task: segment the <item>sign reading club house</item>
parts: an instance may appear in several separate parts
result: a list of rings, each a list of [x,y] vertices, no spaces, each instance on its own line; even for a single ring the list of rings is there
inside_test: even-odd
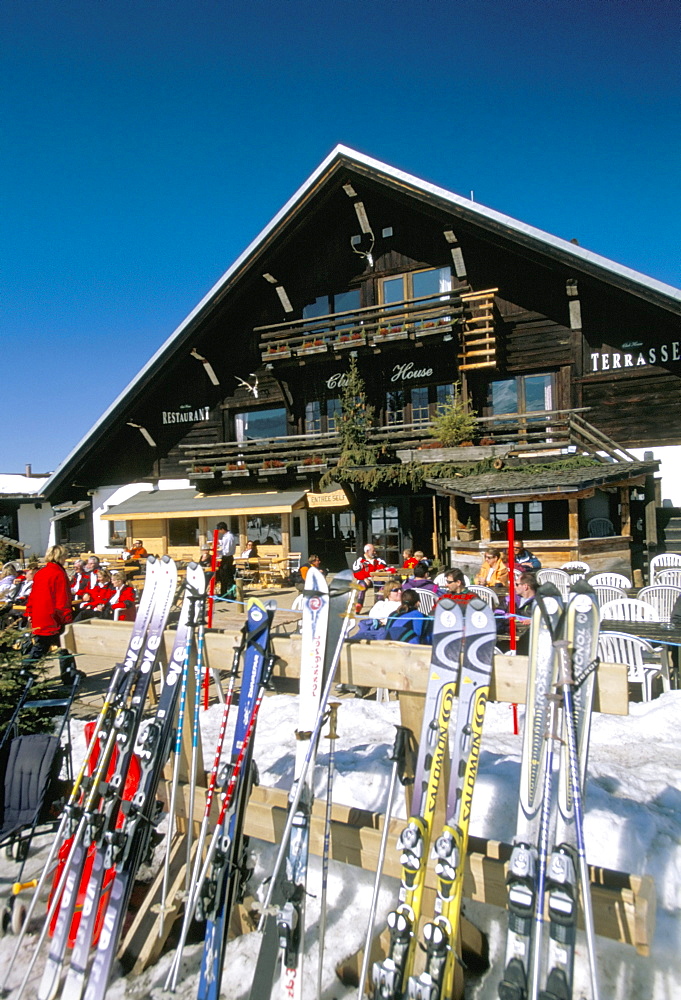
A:
[[[430,367],[422,368],[416,368],[413,361],[394,365],[390,377],[392,383],[432,377],[434,373],[434,369]],[[327,379],[326,384],[327,388],[331,389],[340,388],[347,385],[348,379],[347,373],[338,372],[333,374]]]
[[[611,370],[633,368],[681,361],[681,341],[675,341],[668,344],[663,344],[656,347],[644,348],[642,344],[625,344],[620,351],[602,352],[590,352],[591,372],[599,372]]]

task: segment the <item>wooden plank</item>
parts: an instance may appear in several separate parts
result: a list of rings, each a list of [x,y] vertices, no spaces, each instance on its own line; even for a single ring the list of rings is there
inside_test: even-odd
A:
[[[632,945],[642,955],[648,955],[654,932],[656,896],[654,881],[650,876],[636,876],[607,869],[590,867],[596,933],[611,939]],[[376,870],[381,838],[381,818],[377,814],[335,805],[332,812],[330,850],[332,858],[371,871]],[[505,907],[507,902],[506,873],[512,846],[501,842],[470,837],[464,877],[464,895],[472,900]],[[267,842],[278,843],[285,824],[288,792],[281,789],[255,787],[252,791],[245,819],[245,833]],[[321,854],[324,840],[324,803],[315,802],[312,815],[310,848],[313,854]],[[399,852],[388,850],[383,868],[385,875],[400,878]],[[395,843],[405,824],[404,819],[393,819],[390,824],[389,843]],[[434,866],[429,863],[426,875],[426,887],[436,889]]]

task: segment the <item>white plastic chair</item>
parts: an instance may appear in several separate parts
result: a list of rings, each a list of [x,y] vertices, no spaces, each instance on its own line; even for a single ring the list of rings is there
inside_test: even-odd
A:
[[[652,682],[659,675],[662,679],[663,688],[666,692],[670,689],[668,668],[663,655],[662,661],[654,662],[655,652],[651,644],[640,638],[622,633],[601,631],[598,641],[598,655],[603,662],[622,663],[628,666],[628,682],[641,684],[644,701],[650,701],[652,697]]]
[[[676,569],[674,568],[663,569],[656,572],[654,581],[654,585],[668,585],[681,588],[681,567]]]
[[[570,576],[562,569],[547,568],[537,571],[537,579],[540,584],[551,583],[559,590],[564,601],[568,599],[571,582]]]
[[[419,611],[425,615],[430,614],[437,600],[437,596],[433,591],[427,590],[416,589],[419,601]]]
[[[559,568],[569,575],[571,581],[578,579],[584,579],[591,570],[590,565],[582,561],[573,561],[564,564]]]
[[[656,576],[658,572],[668,568],[681,568],[681,555],[669,552],[670,553],[662,553],[654,557],[650,561],[649,572],[651,584],[656,582]]]
[[[492,609],[496,609],[499,605],[499,597],[493,589],[480,585],[471,585],[467,588],[473,592],[488,604]]]
[[[620,588],[612,586],[603,586],[597,585],[592,587],[597,596],[600,608],[607,603],[627,598],[625,591]]]
[[[623,590],[631,589],[632,583],[625,575],[613,572],[605,572],[592,575],[589,579],[590,585],[595,586],[617,587]]]
[[[681,594],[681,588],[665,585],[658,585],[656,584],[640,589],[637,595],[637,599],[650,604],[655,608],[662,622],[670,622],[672,610],[676,601]]]
[[[600,608],[601,621],[606,620],[614,620],[636,622],[660,622],[660,616],[652,605],[640,600],[626,597],[604,603]]]

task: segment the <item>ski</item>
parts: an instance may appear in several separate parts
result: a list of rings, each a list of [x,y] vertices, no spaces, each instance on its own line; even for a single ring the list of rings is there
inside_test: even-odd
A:
[[[243,820],[252,782],[252,762],[253,742],[251,738],[242,763],[242,775],[234,793],[233,803],[216,833],[218,838],[211,875],[204,884],[201,900],[201,912],[206,920],[204,943],[197,996],[199,1000],[218,1000],[229,921],[234,904],[239,900],[245,881],[246,849],[243,834]],[[230,760],[230,770],[233,771],[243,747],[251,716],[266,672],[269,678],[273,660],[268,663],[270,627],[273,616],[260,601],[253,599],[247,603],[248,629],[240,700]]]
[[[464,634],[456,719],[454,723],[454,750],[452,756],[444,826],[435,844],[437,887],[434,920],[424,926],[426,965],[424,973],[409,978],[407,992],[409,1000],[446,1000],[452,993],[463,889],[464,864],[467,850],[472,801],[479,760],[484,717],[493,665],[493,654],[497,631],[493,610],[484,602],[474,598],[465,607]],[[446,626],[452,613],[447,599],[439,603],[444,606],[441,616]]]
[[[194,628],[203,614],[205,576],[198,564],[192,563],[187,568],[183,601],[172,650],[155,714],[147,727],[138,752],[140,767],[136,790],[131,799],[126,797],[121,804],[117,821],[110,806],[100,836],[87,887],[81,920],[62,994],[63,1000],[80,1000],[87,981],[86,997],[99,998],[105,994],[136,873],[149,849],[154,826],[160,817],[154,811],[155,797],[162,771],[170,751],[181,675],[190,656]],[[89,978],[86,971],[92,943],[98,945]],[[117,769],[126,767],[119,754]],[[134,746],[132,736],[127,747]]]
[[[92,734],[83,760],[74,780],[72,791],[62,813],[62,818],[30,903],[23,926],[18,936],[13,954],[5,972],[3,991],[21,948],[26,931],[44,885],[53,871],[52,867],[55,857],[61,853],[48,908],[44,926],[20,987],[18,997],[22,995],[36,961],[42,943],[48,932],[53,930],[52,920],[58,907],[66,879],[66,868],[70,861],[71,852],[75,852],[74,835],[78,828],[92,778],[86,774],[101,734],[111,727],[114,712],[119,700],[121,687],[129,672],[135,668],[140,656],[156,599],[159,580],[159,564],[155,557],[148,557],[144,588],[124,659],[114,667],[102,707],[93,727]]]
[[[540,890],[539,844],[548,769],[548,747],[552,740],[546,738],[549,722],[550,698],[555,679],[555,652],[553,643],[559,628],[563,611],[562,597],[552,584],[543,584],[538,590],[531,623],[525,715],[516,831],[507,877],[508,903],[508,926],[504,973],[498,990],[499,1000],[526,1000],[534,972],[537,941],[534,935],[537,900]]]
[[[250,993],[251,1000],[264,1000],[272,995],[277,969],[281,968],[281,991],[283,996],[293,998],[301,995],[304,942],[304,908],[310,816],[312,804],[312,775],[318,742],[326,714],[326,708],[345,638],[352,622],[349,614],[353,601],[352,574],[348,571],[335,575],[328,597],[326,643],[321,671],[319,660],[321,644],[315,635],[314,623],[324,606],[325,582],[321,574],[311,575],[309,570],[305,583],[303,615],[310,623],[306,651],[301,650],[301,657],[308,660],[309,671],[301,670],[301,703],[317,705],[316,714],[300,715],[295,775],[290,795],[287,819],[258,927],[262,937]],[[304,693],[304,672],[312,678],[308,695]]]
[[[582,902],[591,970],[592,1000],[598,1000],[599,994],[596,973],[595,946],[588,866],[586,860],[583,825],[583,802],[597,653],[599,614],[596,596],[587,581],[577,581],[573,585],[564,620],[564,639],[556,643],[558,658],[557,686],[563,697],[563,719],[564,733],[559,762],[556,827],[553,850],[548,863],[547,880],[549,939],[546,961],[547,974],[544,988],[540,993],[541,1000],[570,1000],[573,994],[574,963],[578,905],[578,883],[581,888]]]
[[[60,879],[64,889],[57,888],[55,896],[60,897],[58,914],[38,995],[40,1000],[51,1000],[56,995],[68,940],[73,933],[72,921],[79,918],[76,909],[77,894],[89,848],[100,842],[102,835],[115,829],[116,819],[153,669],[157,659],[165,626],[175,593],[177,573],[175,563],[165,556],[154,566],[158,579],[154,589],[154,601],[141,651],[129,664],[117,695],[115,715],[105,735],[105,742],[92,780],[87,802],[81,816],[70,852]],[[118,751],[115,769],[109,781],[104,780],[115,745]],[[83,906],[97,906],[98,894],[91,894]]]
[[[373,1000],[400,1000],[404,993],[413,960],[437,796],[445,760],[449,752],[448,741],[449,727],[459,675],[464,625],[461,603],[445,597],[435,607],[430,673],[426,691],[424,713],[415,772],[414,788],[410,818],[398,841],[402,869],[398,907],[389,914],[390,944],[388,956],[373,966]]]

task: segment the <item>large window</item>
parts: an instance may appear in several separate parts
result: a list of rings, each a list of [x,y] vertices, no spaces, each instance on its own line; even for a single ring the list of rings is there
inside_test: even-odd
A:
[[[120,521],[109,521],[109,546],[125,546],[127,533],[127,523],[124,519]]]
[[[348,291],[319,296],[312,302],[307,304],[303,307],[302,314],[303,320],[313,320],[319,317],[340,313],[354,311],[360,309],[361,298],[359,289],[353,289]],[[342,329],[344,325],[353,325],[349,319],[347,324],[339,322],[333,324],[335,329]]]
[[[169,545],[174,547],[181,546],[194,547],[198,545],[199,535],[199,526],[197,518],[188,517],[186,518],[172,518],[168,519],[168,541]]]
[[[286,436],[288,434],[286,408],[277,408],[258,410],[251,410],[234,414],[236,441],[242,441],[253,440],[274,437]]]
[[[380,292],[381,302],[386,305],[399,302],[408,299],[435,296],[449,292],[451,288],[451,271],[449,267],[443,267],[419,271],[409,272],[389,278],[383,279],[380,283]]]
[[[371,506],[370,538],[375,546],[380,557],[384,559],[391,566],[401,565],[402,537],[399,520],[399,513],[396,505],[377,503]]]
[[[250,541],[255,541],[260,545],[279,545],[282,541],[282,519],[280,514],[271,514],[267,515],[252,515],[247,518],[247,536]]]
[[[305,434],[312,434],[326,431],[333,433],[338,431],[341,411],[341,401],[338,397],[328,399],[308,401],[305,406]]]
[[[386,392],[385,399],[385,421],[387,425],[402,423],[427,424],[436,415],[437,409],[453,398],[454,388],[452,382],[440,385],[430,386],[420,386],[409,389],[391,389]]]
[[[490,386],[490,395],[489,402],[492,414],[497,415],[534,412],[553,409],[553,377],[549,374],[544,375],[520,376],[516,378],[492,382]]]
[[[498,541],[507,537],[507,521],[512,518],[514,522],[516,536],[525,540],[529,537],[562,538],[569,538],[568,511],[568,501],[550,501],[546,502],[533,501],[524,503],[516,502],[500,502],[490,504],[490,527],[492,538]]]

